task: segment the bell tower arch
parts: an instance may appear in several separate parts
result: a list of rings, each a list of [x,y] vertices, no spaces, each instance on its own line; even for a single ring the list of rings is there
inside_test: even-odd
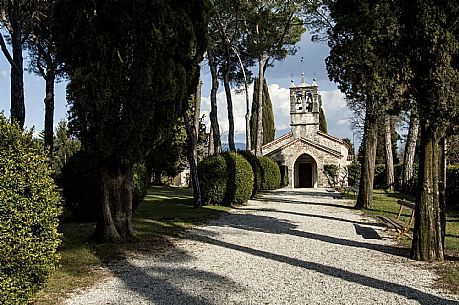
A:
[[[302,74],[300,85],[295,85],[292,80],[290,88],[290,105],[291,127],[294,138],[315,138],[319,129],[319,115],[321,104],[321,97],[318,93],[315,79],[311,85],[305,83],[304,78],[304,74]]]

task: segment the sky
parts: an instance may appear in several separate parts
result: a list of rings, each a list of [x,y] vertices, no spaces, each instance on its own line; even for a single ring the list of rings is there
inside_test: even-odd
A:
[[[306,33],[298,44],[298,50],[295,55],[288,56],[285,60],[274,62],[274,66],[267,69],[266,75],[275,118],[276,137],[290,131],[289,100],[289,88],[292,78],[296,84],[300,83],[301,74],[304,70],[306,83],[311,83],[315,77],[321,95],[328,126],[328,133],[339,138],[348,138],[353,140],[353,134],[349,119],[353,115],[346,106],[344,97],[333,82],[329,82],[325,66],[325,59],[329,53],[329,46],[324,42],[313,43],[310,39],[310,35]],[[25,88],[26,120],[25,124],[27,128],[34,128],[35,132],[43,130],[44,112],[44,97],[45,91],[43,79],[25,71],[24,78]],[[0,52],[0,111],[4,112],[7,117],[10,113],[10,68],[3,54]],[[237,94],[233,91],[233,96],[235,128],[235,142],[245,142],[245,94]],[[204,122],[209,126],[209,119],[210,104],[209,100],[210,90],[210,73],[205,61],[202,63],[201,78],[203,83],[201,112],[206,118]],[[65,94],[66,81],[56,84],[55,97],[55,109],[54,120],[55,126],[61,120],[66,119],[67,113],[67,106]],[[228,126],[226,99],[222,83],[217,94],[218,115],[222,137],[222,142],[227,142]],[[254,86],[250,86],[249,91],[251,99]],[[24,66],[28,66],[27,57],[24,62]],[[357,145],[357,136],[354,137]],[[303,57],[303,63],[299,62]]]

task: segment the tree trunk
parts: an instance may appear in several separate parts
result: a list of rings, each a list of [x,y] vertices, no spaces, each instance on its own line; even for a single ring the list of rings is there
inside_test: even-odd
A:
[[[259,105],[257,113],[258,117],[257,118],[257,125],[256,123],[257,128],[256,132],[257,136],[255,146],[255,156],[262,156],[263,136],[263,95],[264,73],[266,64],[268,57],[266,53],[259,54],[259,78],[258,97]]]
[[[363,161],[361,169],[361,174],[358,197],[355,208],[359,209],[364,208],[369,208],[372,206],[373,194],[373,188],[375,164],[378,133],[378,119],[371,115],[368,115],[370,106],[367,106],[367,114],[365,117],[363,141]]]
[[[385,142],[385,152],[386,180],[386,189],[394,190],[394,164],[393,160],[392,141],[391,118],[390,116],[386,114],[384,118],[385,136],[384,134]]]
[[[228,54],[226,60],[225,72],[224,70],[223,80],[226,97],[227,103],[228,119],[229,125],[228,142],[229,146],[229,150],[234,151],[236,151],[234,140],[234,124],[233,105],[232,101],[231,90],[229,82],[229,75],[231,67],[230,64],[230,59]]]
[[[126,241],[134,239],[134,235],[131,222],[132,216],[132,195],[133,173],[133,165],[118,165],[112,166],[102,166],[101,171],[101,184],[100,201],[101,205],[94,235],[94,239],[100,242],[117,242],[122,240]]]
[[[411,113],[409,129],[408,133],[407,140],[405,147],[404,158],[404,162],[402,178],[402,182],[401,189],[405,191],[412,188],[413,168],[414,160],[419,128],[419,120],[416,114]]]
[[[211,140],[213,140],[213,147],[214,149],[212,153],[217,154],[221,152],[221,144],[219,126],[218,122],[217,109],[217,92],[219,84],[218,80],[217,71],[217,64],[215,63],[215,59],[212,50],[208,50],[208,63],[210,68],[212,80],[211,94],[210,98],[211,104],[211,110],[209,115],[210,117],[212,133],[213,137]]]
[[[446,202],[446,198],[447,174],[447,141],[446,135],[442,137],[440,143],[441,147],[440,152],[440,165],[439,192],[440,214],[442,246],[444,250],[445,248],[446,224],[446,211],[447,207]]]
[[[23,60],[22,49],[23,45],[22,40],[22,28],[19,19],[19,1],[14,1],[12,5],[12,9],[10,13],[10,16],[12,32],[10,32],[12,49],[12,56],[15,66],[11,66],[11,118],[18,123],[21,128],[24,128],[25,118],[24,87],[23,74]]]
[[[214,153],[213,130],[214,129],[210,128],[208,139],[208,155],[213,155]]]
[[[53,133],[54,106],[54,92],[55,78],[55,74],[53,69],[48,68],[47,74],[45,79],[46,85],[45,84],[46,95],[44,100],[45,106],[45,111],[44,134],[44,144],[48,152],[48,158],[51,164],[53,157],[53,144],[54,140]]]
[[[439,158],[438,131],[431,126],[427,126],[428,122],[422,122],[421,127],[420,160],[419,164],[418,185],[418,191],[416,200],[415,219],[411,252],[411,259],[427,261],[443,260],[444,255],[443,251],[441,231],[439,192]]]
[[[195,105],[193,105],[193,113],[194,125],[191,124],[189,118],[185,118],[185,127],[187,135],[187,157],[190,167],[190,174],[191,182],[193,189],[194,207],[201,207],[202,205],[200,186],[199,182],[197,169],[198,159],[197,141],[199,132],[199,118],[201,99],[201,83],[199,82],[195,98]]]

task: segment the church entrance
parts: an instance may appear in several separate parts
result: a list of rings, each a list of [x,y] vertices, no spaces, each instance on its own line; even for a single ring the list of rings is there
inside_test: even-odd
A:
[[[294,175],[295,179],[294,188],[310,188],[314,187],[316,178],[315,172],[316,170],[316,163],[314,159],[310,156],[306,154],[303,154],[296,160],[294,168]]]

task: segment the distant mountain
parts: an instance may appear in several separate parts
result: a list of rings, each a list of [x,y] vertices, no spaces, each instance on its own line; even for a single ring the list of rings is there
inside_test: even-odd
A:
[[[236,150],[245,150],[246,148],[246,144],[244,143],[236,142],[235,145]],[[222,149],[223,151],[227,151],[229,150],[229,146],[228,143],[222,143]]]

